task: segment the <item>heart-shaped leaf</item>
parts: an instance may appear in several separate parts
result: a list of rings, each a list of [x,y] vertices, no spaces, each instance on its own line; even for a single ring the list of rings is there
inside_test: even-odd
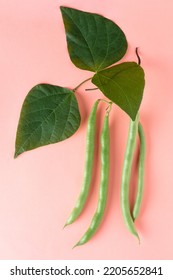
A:
[[[69,89],[57,86],[46,84],[39,84],[32,88],[28,94],[23,104],[17,131],[15,157],[26,151],[34,149],[38,147],[58,142],[64,140],[74,134],[78,128],[80,124],[80,115],[76,98],[73,92]]]
[[[139,65],[134,62],[126,62],[128,63],[123,63],[101,71],[95,74],[92,81],[104,94],[108,98],[115,103],[130,116],[132,120],[135,120],[136,115],[138,111],[142,100],[144,87],[145,83],[144,76],[144,71]]]
[[[85,12],[71,8],[61,7],[61,10],[65,28],[66,33],[67,43],[69,54],[72,61],[78,68],[96,72],[109,66],[118,61],[125,55],[127,48],[127,43],[125,35],[121,29],[112,21],[104,17],[97,14]]]

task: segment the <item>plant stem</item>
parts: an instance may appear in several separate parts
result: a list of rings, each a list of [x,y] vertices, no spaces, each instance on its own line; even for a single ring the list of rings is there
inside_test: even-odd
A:
[[[107,114],[109,114],[112,108],[112,102],[109,102],[109,106],[106,108]]]
[[[73,92],[77,92],[75,91],[83,84],[88,81],[92,79],[92,77],[91,77],[87,79],[82,82],[73,89]]]
[[[108,101],[104,99],[99,99],[99,100],[108,104],[110,105],[108,106],[112,105],[112,101]]]
[[[142,64],[141,63],[141,59],[138,53],[138,48],[137,46],[135,50],[138,61],[138,65]]]
[[[109,114],[112,108],[113,101],[112,103],[112,101],[108,101],[104,99],[97,99],[100,101],[104,102],[108,104],[108,107],[106,108],[107,114]]]
[[[88,89],[85,89],[85,91],[91,91],[99,89],[97,88],[92,88]]]

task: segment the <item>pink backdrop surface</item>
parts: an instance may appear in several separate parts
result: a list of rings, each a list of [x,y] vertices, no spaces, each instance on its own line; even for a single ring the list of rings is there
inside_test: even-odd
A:
[[[0,142],[0,259],[173,259],[173,170],[173,131],[172,127],[173,117],[173,80],[172,76],[173,62],[172,56],[173,48],[173,37],[172,30],[173,20],[172,13],[173,5],[172,1],[160,1],[90,0],[86,1],[67,0],[55,1],[43,0],[17,1],[0,0],[0,101],[0,129],[1,133]],[[83,246],[72,249],[73,245],[77,242],[89,225],[97,203],[99,176],[99,164],[96,170],[95,184],[92,188],[90,196],[84,212],[76,222],[63,230],[64,224],[73,207],[80,190],[83,174],[87,118],[94,100],[103,95],[98,91],[88,93],[84,91],[85,87],[91,87],[90,83],[80,88],[76,95],[79,103],[82,119],[81,126],[75,135],[64,142],[47,146],[27,152],[16,159],[13,159],[16,130],[22,103],[28,91],[36,84],[43,82],[73,88],[83,80],[92,75],[88,72],[77,69],[71,62],[67,52],[64,29],[59,8],[60,4],[87,11],[99,13],[115,21],[125,32],[129,45],[128,51],[123,60],[128,61],[136,61],[134,50],[137,45],[140,49],[142,64],[146,74],[146,85],[141,108],[141,120],[146,133],[147,151],[145,177],[145,188],[141,212],[136,224],[141,240],[141,244],[128,232],[124,224],[120,207],[120,188],[123,159],[127,137],[129,118],[116,105],[110,116],[111,140],[111,165],[108,203],[102,225],[92,240]],[[132,185],[136,180],[132,178]],[[99,148],[96,153],[99,157]]]

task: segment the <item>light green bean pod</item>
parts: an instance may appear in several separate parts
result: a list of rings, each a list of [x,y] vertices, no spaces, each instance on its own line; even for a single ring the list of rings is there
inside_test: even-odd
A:
[[[104,119],[103,130],[102,128],[101,139],[101,169],[100,182],[99,195],[97,207],[96,211],[93,217],[90,225],[88,229],[83,236],[79,241],[74,247],[79,246],[84,244],[90,240],[97,230],[102,220],[104,213],[106,205],[108,191],[109,171],[109,166],[110,158],[109,160],[110,154],[109,156],[110,150],[110,145],[109,124],[109,113],[106,113],[106,115]]]
[[[138,127],[139,117],[137,114],[135,121],[130,120],[130,125],[128,134],[128,138],[124,160],[123,170],[122,174],[121,193],[121,205],[124,221],[129,231],[135,236],[139,239],[139,237],[134,225],[134,221],[133,220],[130,212],[129,193],[130,178],[131,174],[132,164],[136,144],[136,140],[138,131]]]
[[[92,176],[94,157],[94,145],[95,141],[96,123],[96,114],[98,105],[100,100],[97,100],[94,104],[94,105],[91,111],[88,121],[87,129],[86,144],[85,160],[84,175],[82,186],[79,197],[78,198],[76,204],[69,217],[65,225],[66,226],[74,222],[78,217],[81,213],[85,205],[89,192]]]
[[[144,167],[145,159],[146,147],[144,131],[142,126],[140,122],[138,126],[138,131],[140,142],[140,153],[139,157],[138,174],[138,182],[137,193],[135,202],[133,210],[133,218],[134,220],[138,217],[141,205],[143,193],[144,185]]]

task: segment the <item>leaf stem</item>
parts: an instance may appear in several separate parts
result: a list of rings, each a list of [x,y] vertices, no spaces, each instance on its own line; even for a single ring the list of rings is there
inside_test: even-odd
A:
[[[100,99],[98,100],[104,102],[109,105],[108,106],[106,109],[107,114],[109,114],[112,108],[113,101],[112,103],[112,101],[108,101],[104,99]]]
[[[77,89],[86,82],[92,79],[92,77],[91,77],[87,79],[82,82],[73,89],[73,92],[76,92]]]
[[[138,48],[137,46],[135,50],[138,60],[138,65],[142,64],[141,63],[141,59],[138,53]]]
[[[112,101],[108,101],[104,99],[99,99],[99,100],[108,104],[109,104],[109,107],[112,103]]]
[[[109,115],[110,112],[112,108],[112,102],[109,102],[109,105],[106,109],[107,114]]]
[[[97,88],[87,88],[89,89],[85,89],[85,91],[91,91],[99,89]]]

